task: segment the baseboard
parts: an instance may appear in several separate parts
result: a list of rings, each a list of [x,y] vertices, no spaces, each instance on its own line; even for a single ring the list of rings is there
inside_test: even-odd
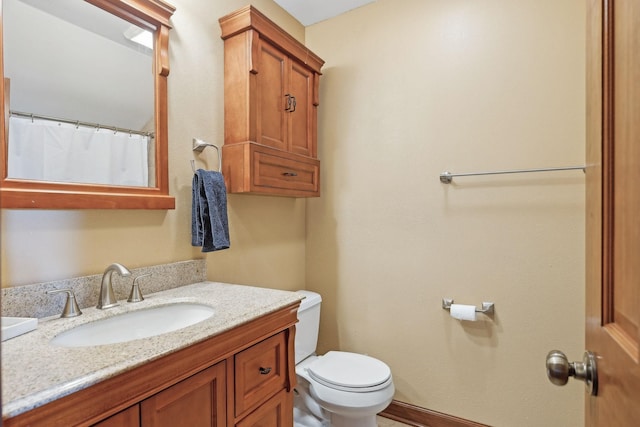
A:
[[[445,414],[423,408],[417,406],[394,400],[384,411],[378,414],[383,417],[395,420],[411,426],[420,427],[490,427],[486,425]]]

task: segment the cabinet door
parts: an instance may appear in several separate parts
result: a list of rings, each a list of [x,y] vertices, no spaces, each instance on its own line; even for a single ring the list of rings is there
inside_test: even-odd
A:
[[[261,40],[260,43],[256,91],[256,114],[257,142],[278,149],[287,150],[287,130],[288,100],[291,95],[287,95],[288,59],[285,54],[268,43]]]
[[[225,362],[221,362],[174,385],[145,400],[141,404],[142,427],[224,427],[226,422],[226,399]]]
[[[139,405],[135,405],[114,415],[98,423],[93,425],[93,427],[140,427],[140,410]]]
[[[292,393],[283,390],[257,409],[235,425],[238,427],[293,427],[293,403]]]
[[[314,75],[312,71],[295,61],[291,61],[291,63],[288,92],[294,97],[294,105],[290,110],[288,116],[289,120],[288,137],[288,151],[293,153],[311,157],[316,157],[315,143],[316,113],[316,107],[313,105],[314,99],[313,93],[314,89]]]

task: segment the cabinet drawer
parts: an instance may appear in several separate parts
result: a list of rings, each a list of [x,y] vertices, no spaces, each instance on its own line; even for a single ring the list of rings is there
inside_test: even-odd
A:
[[[239,416],[244,412],[254,408],[268,399],[279,391],[285,388],[287,383],[286,358],[286,344],[285,333],[282,332],[259,343],[235,355],[235,415]]]
[[[253,180],[253,184],[258,187],[268,187],[293,190],[299,190],[312,193],[318,191],[319,183],[318,185],[319,167],[317,162],[304,162],[297,159],[287,158],[283,156],[256,150],[253,157],[253,167],[254,171]]]
[[[320,193],[320,160],[279,150],[251,142],[223,146],[223,170],[228,191],[232,193],[252,193],[278,195],[285,195],[297,197],[318,197]]]

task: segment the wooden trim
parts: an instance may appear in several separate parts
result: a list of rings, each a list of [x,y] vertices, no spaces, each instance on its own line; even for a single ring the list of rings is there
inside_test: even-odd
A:
[[[161,26],[156,32],[155,66],[157,70],[157,75],[164,77],[168,77],[170,68],[169,65],[169,32],[170,28],[165,26]]]
[[[32,190],[17,188],[2,188],[0,195],[0,208],[25,208],[48,209],[76,209],[80,208],[93,209],[175,209],[175,198],[169,195],[161,194],[157,190],[151,194],[141,194],[137,192],[133,194],[95,191],[45,190]],[[5,180],[5,184],[10,180]]]
[[[149,29],[153,31],[159,26],[165,26],[171,29],[170,18],[176,10],[174,6],[162,0],[85,0],[88,2],[139,26]]]
[[[226,396],[227,396],[225,404],[226,406],[226,411],[225,415],[226,419],[226,426],[233,426],[235,423],[235,399],[231,397],[233,397],[235,393],[235,381],[226,381]],[[226,362],[226,377],[230,379],[234,378],[235,372],[235,357],[230,357]]]
[[[614,95],[614,54],[615,50],[613,29],[614,25],[614,1],[604,0],[603,5],[602,30],[602,102],[601,157],[602,175],[602,271],[602,326],[614,322],[614,302],[612,296],[612,292],[614,280],[614,228],[614,163],[615,156],[614,149],[614,142],[615,138],[614,107],[615,102]]]
[[[221,30],[221,38],[224,40],[247,30],[254,29],[264,38],[297,59],[315,72],[319,74],[324,63],[323,60],[305,46],[290,35],[254,7],[249,5],[219,19]]]
[[[155,94],[154,105],[155,103],[154,114],[156,129],[155,141],[156,145],[155,155],[156,179],[155,186],[163,195],[169,195],[168,156],[168,86],[169,64],[169,27],[161,26],[156,33],[156,41],[154,69],[154,76]]]
[[[4,47],[3,35],[4,31],[3,26],[3,0],[0,0],[0,85],[0,97],[2,100],[0,104],[0,183],[4,180],[7,175],[8,140],[8,130],[9,98],[9,94],[4,91],[10,88],[7,85],[9,79],[5,79],[4,72],[4,55],[3,51]]]
[[[4,94],[4,111],[2,115],[2,119],[0,121],[0,128],[5,130],[4,134],[4,138],[8,141],[9,126],[8,125],[9,121],[10,101],[10,79],[5,77],[3,82],[4,84],[3,88]],[[0,67],[2,66],[2,62],[0,59]],[[2,43],[1,36],[0,38],[0,43]],[[0,8],[2,7],[0,3]],[[1,15],[0,18],[1,21]],[[0,29],[1,32],[1,26]]]
[[[295,341],[296,327],[295,325],[286,330],[287,338],[287,360],[295,360],[295,346],[294,348]],[[297,377],[295,371],[295,363],[291,363],[288,365],[287,380],[287,391],[292,391],[296,387],[297,383]]]
[[[385,410],[377,415],[417,427],[488,427],[488,425],[475,422],[456,417],[406,403],[394,400]]]
[[[162,0],[86,0],[89,2],[132,23],[156,32],[156,44],[154,62],[155,84],[155,122],[156,126],[155,139],[156,148],[155,159],[156,177],[155,188],[129,187],[53,182],[13,179],[8,178],[7,162],[8,152],[8,138],[6,131],[8,124],[4,119],[8,109],[4,102],[0,103],[0,130],[4,130],[0,135],[0,208],[80,209],[175,209],[175,198],[169,195],[168,156],[168,119],[167,96],[167,77],[169,73],[169,20],[176,8]],[[0,50],[0,98],[7,97],[4,78],[2,50]],[[2,13],[0,9],[0,49],[2,49]]]
[[[602,309],[603,301],[602,284],[605,279],[603,268],[604,245],[603,238],[604,227],[603,220],[603,163],[602,154],[603,132],[603,97],[605,88],[603,78],[603,63],[602,59],[604,46],[603,29],[604,21],[602,0],[591,0],[588,5],[587,38],[587,53],[586,84],[587,91],[586,132],[586,161],[587,167],[585,171],[587,192],[586,203],[586,244],[585,258],[586,272],[586,348],[593,348],[596,342],[600,327],[604,319]],[[587,409],[590,404],[590,400],[586,398],[585,402]]]

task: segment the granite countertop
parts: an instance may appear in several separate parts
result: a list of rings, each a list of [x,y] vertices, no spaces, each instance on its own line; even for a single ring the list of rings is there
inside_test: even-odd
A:
[[[144,301],[137,303],[120,302],[119,306],[109,309],[84,308],[82,316],[64,319],[57,317],[41,319],[36,330],[2,343],[2,418],[12,417],[127,371],[138,366],[181,349],[301,300],[301,296],[293,292],[213,282],[202,282],[146,295]],[[152,337],[121,343],[87,347],[66,348],[50,345],[49,341],[58,334],[81,324],[122,313],[178,302],[188,302],[209,305],[215,309],[214,316],[194,325],[175,331]]]

